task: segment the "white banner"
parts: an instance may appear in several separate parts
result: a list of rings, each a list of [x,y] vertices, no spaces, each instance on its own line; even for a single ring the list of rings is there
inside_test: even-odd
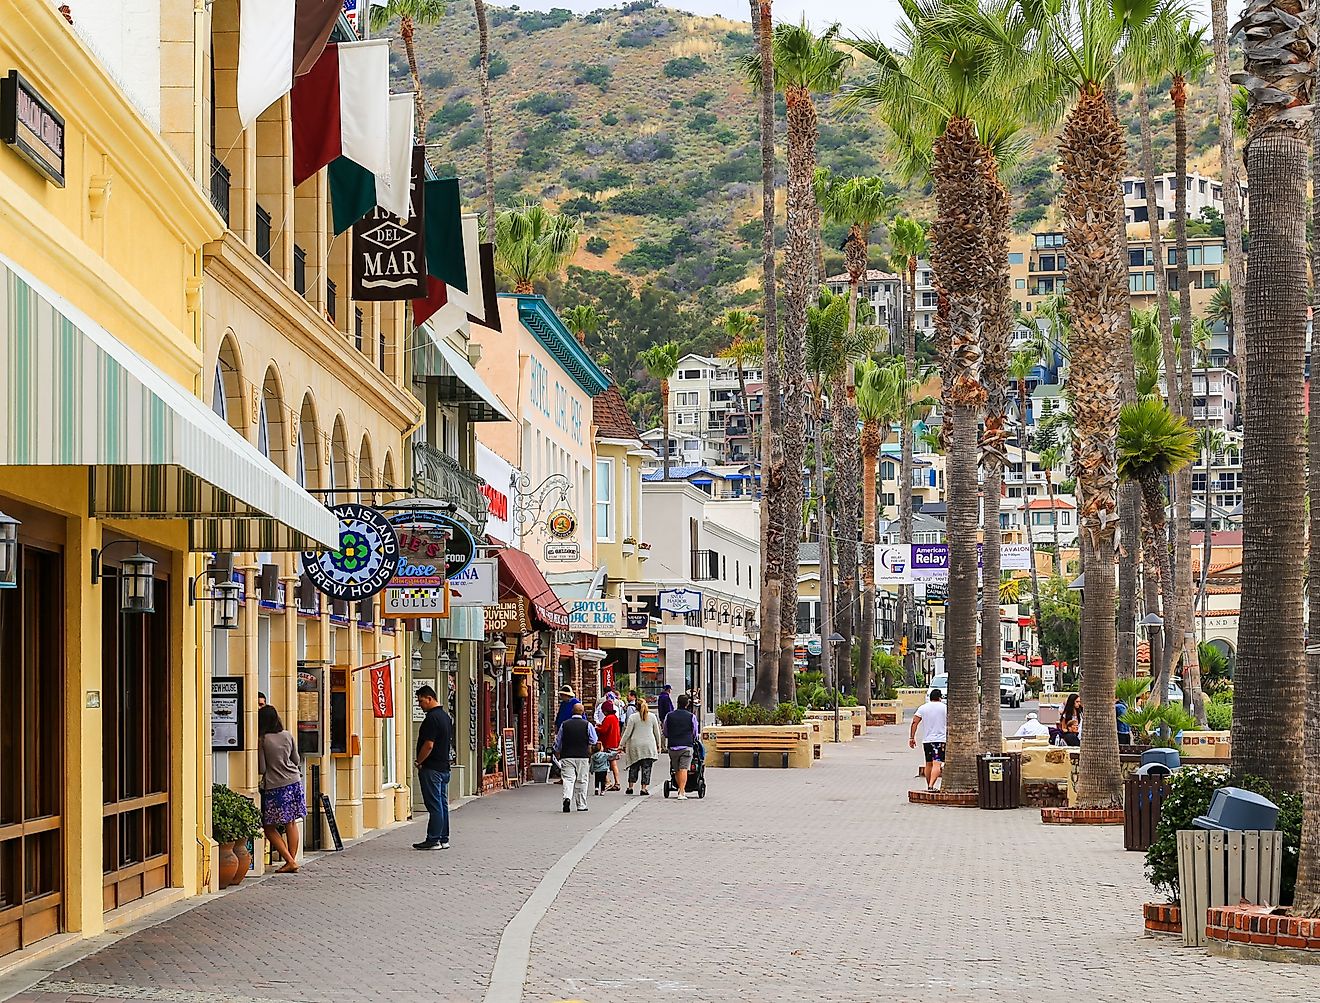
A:
[[[448,580],[451,597],[451,607],[494,606],[498,598],[498,579],[497,562],[493,560],[476,560],[458,574]]]
[[[516,472],[512,465],[482,443],[477,441],[475,473],[485,481],[480,490],[487,500],[486,533],[500,543],[511,544],[515,542],[512,502]]]
[[[1031,569],[1031,549],[1026,543],[1002,543],[1001,548],[1001,570],[1008,571],[1027,571]]]

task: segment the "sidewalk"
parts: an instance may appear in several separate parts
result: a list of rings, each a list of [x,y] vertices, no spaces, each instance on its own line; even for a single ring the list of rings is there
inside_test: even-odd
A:
[[[592,797],[590,813],[561,814],[558,787],[531,787],[476,800],[454,815],[454,848],[421,854],[409,848],[423,830],[419,821],[318,861],[294,876],[273,876],[128,937],[64,969],[16,998],[24,1003],[93,1003],[126,999],[192,1003],[356,1003],[360,1001],[483,1003],[502,934],[519,926],[532,937],[524,1000],[600,1003],[818,1003],[1039,1003],[1060,993],[1097,1001],[1302,998],[1315,993],[1315,969],[1226,960],[1141,937],[1139,905],[1151,895],[1141,876],[1141,855],[1124,853],[1118,828],[1061,829],[1042,826],[1037,811],[993,812],[908,805],[904,792],[916,783],[905,729],[889,727],[837,748],[809,770],[710,770],[708,798],[681,802],[652,798]],[[576,861],[584,840],[629,804],[635,806]],[[567,877],[563,889],[540,888],[547,874]],[[512,991],[499,993],[492,1003],[518,1003]]]

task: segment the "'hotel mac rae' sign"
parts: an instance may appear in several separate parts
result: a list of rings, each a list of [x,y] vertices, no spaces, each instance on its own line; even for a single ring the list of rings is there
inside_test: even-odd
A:
[[[14,69],[0,80],[0,139],[9,145],[33,167],[60,188],[65,187],[65,123],[63,117]]]

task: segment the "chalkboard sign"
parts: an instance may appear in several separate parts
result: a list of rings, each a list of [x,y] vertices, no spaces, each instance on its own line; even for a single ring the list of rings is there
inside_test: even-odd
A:
[[[515,738],[515,730],[511,728],[505,728],[502,732],[503,753],[505,762],[505,774],[509,781],[513,781],[519,778],[519,772]]]
[[[321,798],[322,808],[336,851],[343,851],[344,847],[341,835],[337,826],[337,822],[329,796],[322,793]]]

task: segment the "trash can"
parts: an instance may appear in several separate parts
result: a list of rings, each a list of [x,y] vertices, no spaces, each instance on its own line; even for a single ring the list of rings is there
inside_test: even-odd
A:
[[[987,810],[1014,809],[1021,807],[1021,759],[1018,753],[982,754],[978,759],[978,807]]]
[[[1168,793],[1167,770],[1162,764],[1153,763],[1141,768],[1125,780],[1124,801],[1124,850],[1142,852],[1148,850],[1154,841],[1162,811],[1162,804]]]

